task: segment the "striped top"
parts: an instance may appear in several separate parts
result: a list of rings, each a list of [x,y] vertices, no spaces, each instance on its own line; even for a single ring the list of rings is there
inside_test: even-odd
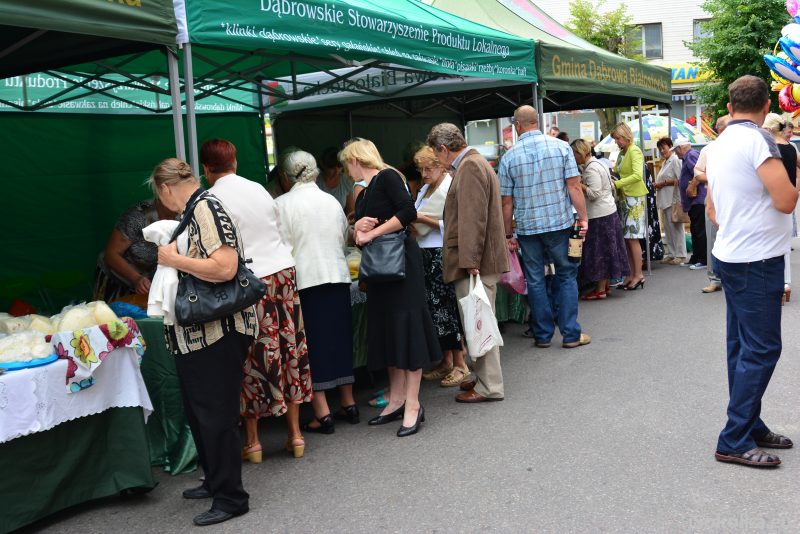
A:
[[[188,240],[187,257],[204,259],[209,257],[217,250],[224,245],[230,246],[241,253],[237,231],[230,217],[215,197],[198,189],[186,203],[190,206],[199,195],[204,195],[196,204],[188,228]],[[224,335],[235,331],[255,338],[257,333],[257,321],[254,307],[250,307],[222,319],[205,323],[185,326],[177,325],[165,326],[165,335],[168,349],[175,355],[184,355],[207,347],[220,340]]]

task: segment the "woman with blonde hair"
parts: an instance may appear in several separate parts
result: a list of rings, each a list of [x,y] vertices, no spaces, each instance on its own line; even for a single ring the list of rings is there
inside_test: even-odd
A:
[[[596,283],[595,289],[581,298],[584,300],[597,300],[606,298],[610,279],[623,277],[631,274],[620,222],[613,194],[614,187],[608,168],[592,156],[591,146],[585,140],[577,139],[571,145],[577,164],[582,167],[581,185],[585,196],[588,216],[590,223],[583,247],[583,255],[579,269],[582,279]]]
[[[796,148],[786,138],[784,134],[787,128],[787,122],[777,114],[773,113],[769,113],[766,117],[762,127],[771,133],[781,155],[781,159],[793,186],[797,186],[797,171],[800,166],[800,161]],[[785,266],[784,277],[785,281],[783,301],[789,301],[791,297],[791,269],[790,254],[787,253],[785,257]],[[792,213],[793,225],[793,237],[796,236],[796,224],[794,212]]]
[[[423,184],[418,193],[415,203],[417,218],[413,226],[418,244],[422,252],[428,308],[434,322],[443,356],[442,362],[438,367],[422,375],[427,380],[441,380],[440,385],[446,387],[457,386],[466,380],[470,373],[464,359],[464,352],[462,348],[463,336],[455,290],[452,284],[445,284],[443,280],[443,217],[445,200],[453,179],[437,158],[433,150],[427,146],[422,146],[413,157],[414,163],[421,175]]]
[[[646,199],[648,192],[644,179],[644,156],[641,150],[634,142],[633,133],[625,123],[620,123],[615,126],[610,135],[621,151],[614,168],[620,177],[614,184],[619,194],[624,195],[625,199],[623,206],[624,217],[623,223],[623,235],[625,240],[631,272],[624,280],[622,288],[626,290],[634,290],[640,287],[644,288],[645,278],[642,271],[642,249],[639,240],[645,238],[647,227],[645,219],[646,207]]]
[[[338,157],[355,181],[364,180],[367,186],[356,199],[355,241],[360,246],[366,245],[379,236],[404,231],[405,279],[391,281],[367,281],[368,366],[372,370],[388,368],[390,383],[389,402],[380,415],[370,420],[369,425],[382,425],[400,419],[404,421],[396,434],[400,437],[416,434],[425,418],[424,410],[419,401],[419,391],[422,371],[442,359],[435,329],[427,306],[421,253],[415,240],[406,229],[417,217],[416,209],[402,177],[396,170],[386,165],[374,144],[368,140],[360,139],[346,145]]]
[[[198,324],[179,324],[164,326],[168,351],[175,355],[175,364],[185,411],[205,477],[201,485],[184,491],[182,496],[187,499],[212,499],[211,509],[194,517],[194,523],[200,526],[216,524],[246,513],[249,508],[249,496],[242,484],[240,452],[241,439],[238,427],[240,394],[243,375],[242,367],[258,330],[255,308],[251,306],[220,319]],[[238,257],[243,254],[242,238],[235,225],[230,225],[231,217],[216,197],[201,189],[199,181],[187,163],[171,157],[157,165],[149,181],[155,194],[165,208],[184,215],[178,229],[185,227],[189,229],[169,244],[158,247],[158,265],[171,267],[205,281],[219,283],[233,279],[238,269]],[[178,239],[185,254],[178,253]]]

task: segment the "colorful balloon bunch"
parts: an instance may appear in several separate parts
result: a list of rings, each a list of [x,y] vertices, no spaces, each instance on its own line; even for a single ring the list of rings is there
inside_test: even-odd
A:
[[[779,105],[782,110],[789,113],[794,117],[800,115],[800,2],[796,0],[786,0],[786,8],[793,21],[782,28],[782,37],[778,40],[773,53],[764,55],[764,61],[770,69],[773,81],[771,86],[772,90],[779,93]]]

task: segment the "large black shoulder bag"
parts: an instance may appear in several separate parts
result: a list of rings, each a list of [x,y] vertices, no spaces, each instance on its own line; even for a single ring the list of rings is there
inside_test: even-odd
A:
[[[175,308],[177,323],[182,326],[205,323],[224,318],[256,304],[266,293],[266,284],[261,280],[246,266],[241,254],[237,250],[238,266],[236,275],[229,281],[217,283],[209,282],[179,271],[179,280]],[[215,198],[204,191],[185,212],[170,241],[175,241],[178,236],[188,225],[198,200],[206,199],[210,202],[220,202]],[[242,237],[239,232],[240,245]]]
[[[359,271],[359,280],[371,283],[378,282],[388,282],[402,280],[406,278],[405,241],[408,232],[404,229],[397,232],[383,235],[376,238],[362,247]],[[367,189],[364,193],[365,197],[364,201],[368,203],[371,192]],[[376,175],[371,185],[375,185]],[[365,213],[367,213],[365,205]]]

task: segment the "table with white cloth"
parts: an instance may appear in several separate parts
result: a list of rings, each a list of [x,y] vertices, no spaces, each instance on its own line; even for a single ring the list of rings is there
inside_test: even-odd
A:
[[[69,391],[66,380],[70,359],[60,359],[46,366],[6,372],[0,376],[0,503],[0,533],[9,532],[59,510],[95,499],[133,490],[147,491],[154,487],[145,428],[146,419],[152,412],[152,406],[139,367],[141,351],[133,347],[111,347],[109,342],[108,350],[102,354],[102,364],[92,371],[93,385],[79,391]]]

